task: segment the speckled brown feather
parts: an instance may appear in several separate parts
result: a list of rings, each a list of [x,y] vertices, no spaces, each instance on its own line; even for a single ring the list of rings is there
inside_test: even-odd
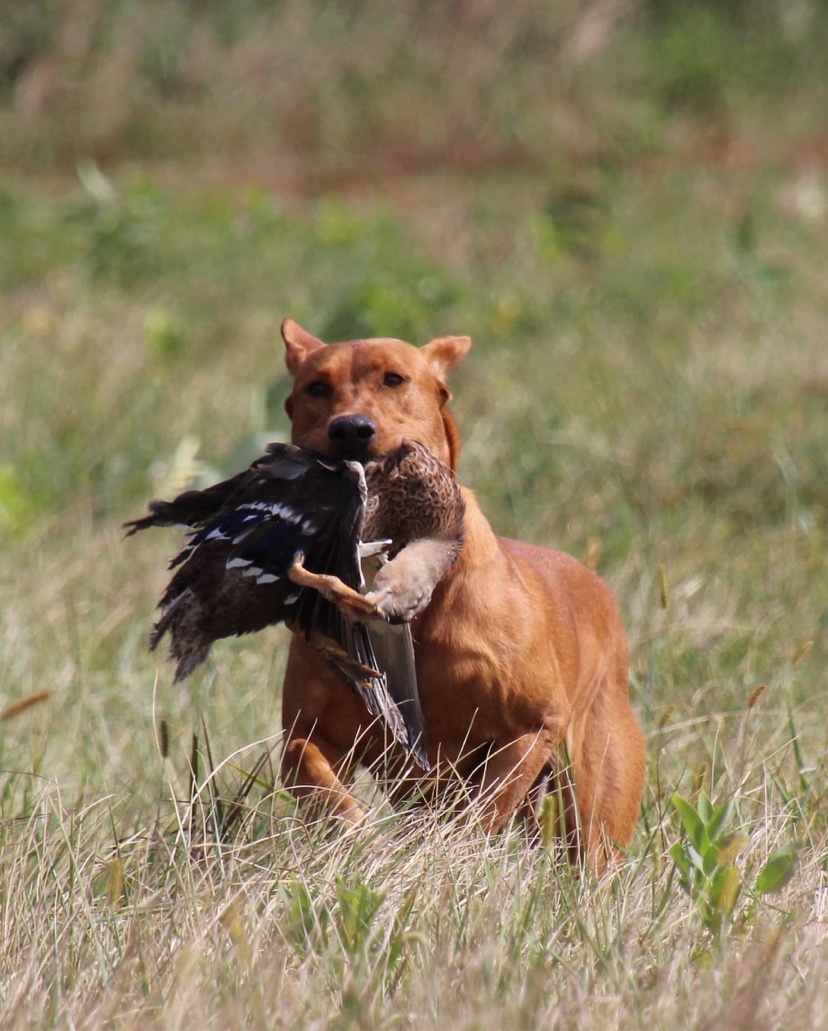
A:
[[[413,541],[428,538],[456,542],[456,555],[462,549],[465,503],[451,470],[420,442],[407,440],[381,462],[373,463],[365,468],[368,494],[362,538],[367,541],[389,539],[393,542],[392,556]]]

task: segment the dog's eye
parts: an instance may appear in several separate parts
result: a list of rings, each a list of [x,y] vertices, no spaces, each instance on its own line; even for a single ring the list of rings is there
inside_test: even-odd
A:
[[[329,384],[320,380],[310,382],[306,389],[306,393],[315,397],[322,397],[330,395],[331,391]]]
[[[383,378],[383,385],[389,387],[395,387],[399,386],[406,381],[406,377],[395,372],[387,372]]]

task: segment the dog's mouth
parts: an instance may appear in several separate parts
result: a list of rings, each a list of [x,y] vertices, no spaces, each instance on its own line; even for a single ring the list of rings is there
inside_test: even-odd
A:
[[[386,452],[375,448],[370,441],[365,444],[357,444],[351,443],[339,445],[335,444],[326,449],[332,457],[342,460],[357,462],[364,465],[382,460],[385,456]]]
[[[292,441],[295,445],[309,449],[319,455],[333,460],[353,462],[366,465],[383,461],[387,455],[393,452],[399,444],[383,442],[381,447],[376,441],[358,442],[339,442],[331,440],[327,435],[321,439],[318,435],[300,435],[292,437]]]
[[[318,427],[309,433],[299,433],[292,436],[293,443],[335,460],[354,462],[365,465],[385,462],[391,456],[401,456],[401,450],[411,445],[411,440],[402,435],[379,432],[375,424],[349,418],[345,425],[338,419],[324,427]]]

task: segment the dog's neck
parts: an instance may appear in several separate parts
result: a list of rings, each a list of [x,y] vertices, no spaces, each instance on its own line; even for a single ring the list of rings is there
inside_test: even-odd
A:
[[[499,553],[497,537],[482,512],[473,491],[461,486],[461,490],[465,504],[465,525],[464,544],[453,571],[459,572],[485,565],[497,557]]]

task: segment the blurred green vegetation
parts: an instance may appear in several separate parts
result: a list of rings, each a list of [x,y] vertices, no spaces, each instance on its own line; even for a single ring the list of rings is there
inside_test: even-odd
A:
[[[465,171],[541,166],[588,147],[615,154],[664,149],[661,137],[685,117],[733,122],[754,115],[758,102],[770,118],[799,103],[798,121],[816,123],[818,108],[801,100],[823,83],[828,21],[824,5],[814,0],[714,0],[689,4],[663,0],[517,1],[507,11],[485,0],[383,2],[379,0],[252,0],[230,4],[120,0],[5,0],[0,41],[0,156],[25,168],[61,167],[75,156],[107,161],[138,159],[194,160],[249,157],[288,166],[283,172],[319,189],[347,180],[370,181],[384,172],[448,167]]]
[[[508,13],[481,0],[450,4],[308,3],[174,5],[45,0],[13,8],[0,49],[2,178],[0,188],[2,457],[0,519],[9,540],[33,534],[79,504],[105,532],[155,492],[239,467],[269,438],[287,435],[278,322],[289,313],[326,339],[392,334],[420,343],[443,332],[471,333],[476,347],[452,383],[465,442],[462,470],[500,531],[584,553],[589,541],[601,541],[601,569],[620,591],[635,633],[637,594],[660,560],[680,582],[704,582],[708,605],[731,625],[721,656],[691,642],[677,660],[678,675],[703,684],[734,666],[753,670],[755,627],[780,605],[788,615],[769,622],[779,642],[813,636],[824,656],[828,601],[816,577],[824,547],[828,377],[823,336],[828,301],[821,272],[828,201],[821,86],[827,17],[822,4],[521,3]]]
[[[585,497],[603,499],[593,530],[616,533],[619,559],[642,526],[679,530],[690,507],[731,537],[753,527],[816,526],[826,501],[825,389],[816,351],[825,304],[814,275],[821,246],[820,219],[792,218],[780,198],[791,183],[782,173],[750,187],[750,236],[743,211],[683,168],[629,170],[612,183],[611,194],[570,202],[563,191],[543,189],[539,207],[526,207],[515,222],[488,221],[486,207],[503,203],[499,182],[476,191],[466,228],[472,252],[464,262],[442,262],[433,241],[423,241],[386,199],[370,206],[331,197],[313,199],[297,212],[260,190],[207,191],[193,199],[137,173],[117,185],[92,164],[81,166],[82,187],[50,201],[12,182],[0,191],[5,383],[16,391],[5,411],[4,453],[11,480],[37,510],[62,504],[75,492],[89,493],[96,513],[105,514],[146,493],[148,465],[185,433],[202,433],[211,452],[231,449],[243,435],[285,428],[280,406],[287,389],[277,343],[277,321],[288,311],[328,340],[392,333],[417,342],[451,328],[473,334],[476,357],[458,373],[458,410],[474,417],[466,429],[470,473],[499,509],[499,522],[512,533],[559,533],[581,516]],[[209,388],[218,369],[225,378],[215,394],[248,398],[232,413]],[[549,495],[560,513],[548,523]]]

